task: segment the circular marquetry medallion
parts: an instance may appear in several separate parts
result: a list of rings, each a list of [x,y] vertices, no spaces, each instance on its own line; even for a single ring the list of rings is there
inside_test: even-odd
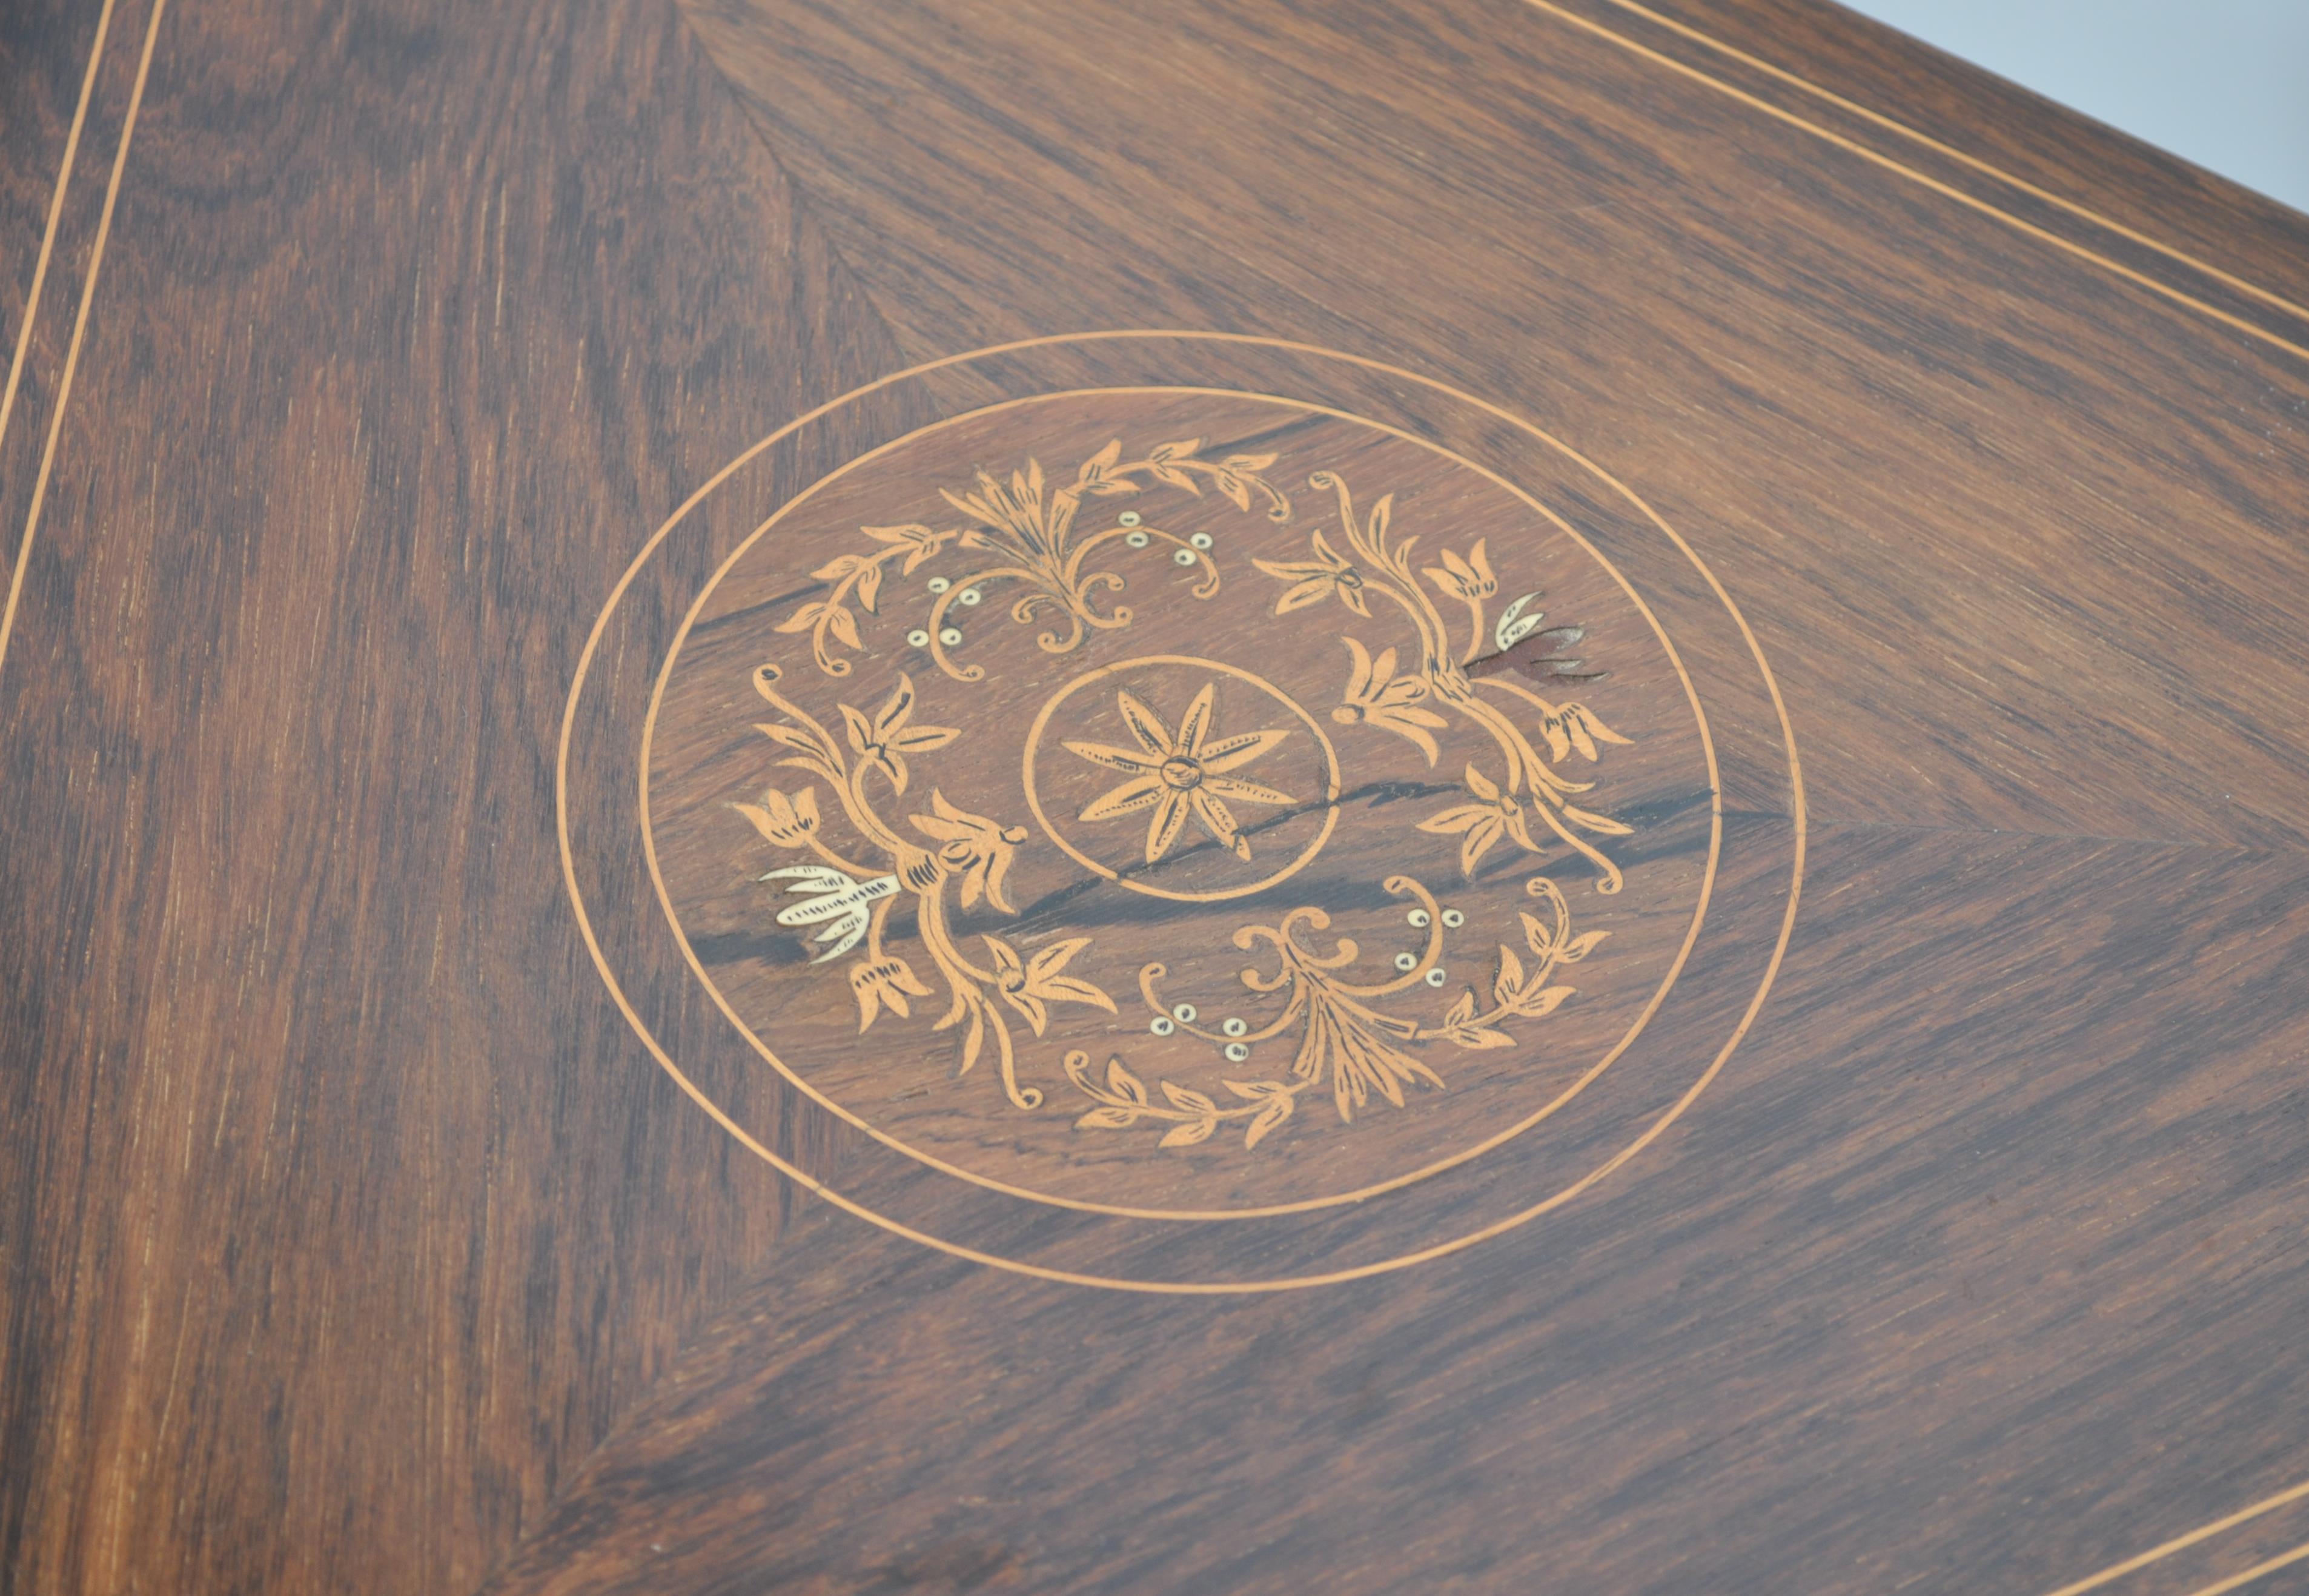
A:
[[[1611,504],[1608,479],[1535,431],[1502,427],[1488,406],[1396,384],[1379,399],[1366,367],[1291,350],[1282,374],[1211,369],[1272,357],[1269,349],[1179,338],[1171,345],[1234,384],[1147,380],[1176,367],[1155,340],[1052,341],[1053,369],[990,359],[971,374],[1014,387],[1006,397],[911,378],[913,415],[873,391],[845,402],[866,441],[826,435],[821,461],[787,460],[696,500],[658,541],[685,525],[718,553],[653,655],[646,701],[599,690],[610,718],[631,726],[649,896],[742,1054],[690,1044],[706,1065],[665,1052],[679,996],[654,992],[660,1019],[627,1011],[681,1080],[743,1138],[814,1183],[797,1155],[773,1151],[819,1115],[897,1165],[867,1160],[845,1204],[931,1243],[1065,1278],[1178,1290],[1273,1284],[1365,1272],[1502,1229],[1615,1168],[1680,1112],[1728,1050],[1726,996],[1760,1000],[1794,876],[1760,887],[1751,857],[1792,851],[1786,838],[1726,851],[1720,747],[1711,697],[1750,765],[1757,747],[1759,657],[1727,698],[1711,667],[1730,657],[1721,592],[1649,513]],[[602,951],[648,962],[661,943],[629,920]],[[1627,567],[1653,563],[1668,579],[1657,594]],[[636,566],[681,595],[664,559]],[[588,893],[572,841],[580,908],[615,897]],[[1744,880],[1728,903],[1718,882],[1735,861]]]

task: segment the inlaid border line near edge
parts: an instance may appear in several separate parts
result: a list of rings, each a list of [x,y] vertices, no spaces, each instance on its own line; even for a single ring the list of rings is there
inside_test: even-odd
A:
[[[1684,77],[2010,227],[2233,329],[2309,362],[2309,348],[2177,289],[1862,143],[1548,0],[1523,0],[1526,5]],[[1672,28],[1727,55],[1746,61],[1842,106],[1852,103],[1691,28],[1670,22],[1629,0],[1603,0]],[[2164,246],[2071,202],[2063,208],[2228,282],[2249,286],[2167,246]],[[2257,296],[2309,318],[2309,312],[2265,290],[2253,289]],[[2028,192],[2038,192],[2025,181],[1982,162],[1977,165]],[[1934,142],[1887,118],[1873,118],[1932,145]]]
[[[105,47],[116,0],[103,0],[74,115],[71,121],[20,326],[4,389],[0,389],[0,444],[4,444],[48,271],[81,138]]]
[[[2140,246],[2294,316],[2309,321],[2309,308],[1952,145],[1757,56],[1633,0],[1604,1],[1751,67],[2040,201]]]
[[[1837,93],[1780,66],[1632,0],[1604,0],[1903,137],[2289,314],[2309,319],[2308,308]],[[1546,0],[1526,0],[1526,4],[1828,142],[2187,306],[2307,359],[2308,349],[2025,220],[1845,137]],[[2309,1480],[2052,1592],[2047,1596],[2081,1596],[2237,1525],[2309,1495]],[[2191,1596],[2220,1596],[2309,1557],[2309,1542],[2193,1592]]]
[[[0,673],[4,673],[8,648],[64,423],[133,135],[146,88],[160,26],[169,0],[154,1],[101,211],[22,539],[10,578],[4,609],[0,609]]]
[[[2078,1596],[2106,1586],[2179,1551],[2209,1540],[2265,1514],[2309,1497],[2309,1480],[2305,1481],[2081,1579],[2049,1592],[2047,1596]],[[2246,1582],[2274,1571],[2309,1554],[2309,1546],[2304,1546],[2193,1593],[2198,1596],[2240,1588]]]
[[[2309,1557],[2308,1541],[2235,1574],[2193,1592],[2190,1596],[2221,1596]]]
[[[1040,336],[946,356],[883,376],[825,401],[787,422],[734,458],[691,494],[644,543],[614,585],[583,645],[565,706],[556,759],[556,826],[565,884],[582,938],[615,1005],[657,1063],[687,1095],[744,1146],[797,1184],[856,1218],[949,1255],[1033,1278],[1146,1294],[1211,1296],[1262,1294],[1368,1278],[1464,1250],[1552,1211],[1609,1176],[1665,1133],[1715,1081],[1758,1017],[1783,964],[1798,914],[1808,841],[1808,820],[1800,757],[1784,695],[1745,615],[1698,552],[1638,494],[1595,462],[1500,405],[1384,361],[1297,341],[1250,334],[1171,329],[1113,329]],[[1341,361],[1449,393],[1515,427],[1541,436],[1615,489],[1683,553],[1731,616],[1754,659],[1775,711],[1788,764],[1792,868],[1788,895],[1765,974],[1730,1035],[1695,1082],[1632,1143],[1572,1187],[1490,1226],[1410,1255],[1323,1274],[1243,1282],[1158,1282],[1086,1274],[1000,1257],[899,1224],[833,1189],[753,1137],[687,1077],[641,1019],[608,962],[578,888],[569,819],[568,768],[579,700],[610,618],[658,548],[697,505],[751,461],[813,420],[864,396],[935,370],[1007,353],[1063,343],[1160,338],[1261,347]]]

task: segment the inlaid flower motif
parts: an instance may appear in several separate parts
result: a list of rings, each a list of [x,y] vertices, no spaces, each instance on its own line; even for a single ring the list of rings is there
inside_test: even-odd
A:
[[[1006,1003],[1027,1020],[1035,1036],[1045,1032],[1049,1002],[1079,1002],[1116,1013],[1114,1000],[1095,984],[1059,973],[1074,956],[1091,943],[1088,936],[1055,942],[1023,960],[1013,945],[996,936],[982,936],[991,958],[995,987]]]
[[[949,877],[959,880],[961,906],[970,909],[982,895],[992,906],[1005,913],[1016,912],[1004,895],[1004,882],[1018,845],[1027,839],[1024,827],[1002,825],[993,820],[959,810],[933,789],[931,815],[909,815],[910,824],[938,843],[937,863]]]
[[[956,728],[915,727],[909,724],[918,696],[909,676],[902,674],[895,687],[870,718],[847,703],[839,706],[852,749],[860,760],[882,770],[896,792],[904,793],[910,777],[905,755],[941,749],[960,735]]]
[[[775,789],[765,790],[761,806],[740,804],[735,806],[767,841],[783,849],[803,847],[818,830],[820,822],[814,789],[807,788],[792,797]]]
[[[954,507],[983,527],[1005,534],[1029,549],[1046,552],[1063,544],[1078,502],[1075,495],[1046,495],[1044,474],[1039,462],[1029,459],[1025,471],[1014,471],[1007,488],[982,468],[976,472],[973,490],[961,493],[942,489],[942,496]],[[964,547],[982,547],[982,534],[965,535]]]
[[[1358,616],[1370,617],[1362,575],[1352,563],[1338,554],[1319,531],[1310,538],[1314,559],[1307,562],[1274,562],[1255,558],[1252,565],[1267,574],[1291,584],[1278,599],[1273,613],[1280,617],[1335,594]]]
[[[1440,591],[1466,602],[1474,602],[1496,595],[1499,584],[1487,561],[1484,539],[1478,539],[1466,558],[1449,549],[1440,550],[1441,567],[1423,567],[1423,573]]]
[[[885,1005],[902,1018],[911,1016],[909,996],[928,997],[931,994],[904,959],[892,954],[878,959],[861,962],[852,966],[848,975],[860,1011],[860,1031],[864,1033]]]
[[[1538,852],[1540,848],[1531,834],[1519,802],[1471,764],[1465,771],[1466,787],[1475,801],[1449,808],[1419,824],[1417,829],[1427,833],[1461,836],[1460,860],[1464,875],[1472,878],[1483,856],[1504,835],[1511,837],[1525,851]]]
[[[1117,694],[1120,713],[1139,746],[1135,750],[1068,740],[1064,747],[1085,761],[1125,773],[1129,778],[1085,806],[1079,819],[1097,822],[1151,809],[1145,849],[1145,860],[1151,865],[1163,858],[1180,836],[1190,814],[1214,839],[1247,862],[1252,850],[1228,802],[1284,807],[1298,801],[1284,791],[1226,774],[1267,753],[1288,735],[1288,729],[1262,730],[1215,738],[1215,684],[1206,683],[1190,703],[1173,732],[1147,704],[1126,690]]]
[[[1430,765],[1436,763],[1440,749],[1431,732],[1448,728],[1447,719],[1419,705],[1431,695],[1429,683],[1422,676],[1397,673],[1397,650],[1388,647],[1374,660],[1357,639],[1348,637],[1342,639],[1353,656],[1353,671],[1344,703],[1332,712],[1332,719],[1345,725],[1362,721],[1406,738],[1423,750]]]

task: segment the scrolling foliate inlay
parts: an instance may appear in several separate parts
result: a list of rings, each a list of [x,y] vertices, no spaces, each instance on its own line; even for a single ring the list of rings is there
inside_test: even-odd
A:
[[[1302,1093],[1328,1084],[1338,1119],[1345,1125],[1375,1095],[1402,1109],[1407,1086],[1443,1087],[1443,1079],[1409,1049],[1437,1041],[1472,1050],[1512,1046],[1516,1039],[1500,1022],[1511,1018],[1540,1019],[1574,994],[1575,988],[1552,980],[1560,967],[1586,958],[1609,932],[1570,935],[1569,904],[1552,880],[1533,876],[1525,889],[1552,910],[1551,923],[1525,912],[1518,916],[1534,963],[1528,970],[1513,946],[1501,943],[1487,1002],[1467,988],[1431,1023],[1379,1006],[1424,986],[1440,987],[1445,932],[1466,924],[1462,911],[1444,909],[1415,878],[1396,876],[1384,884],[1387,893],[1416,901],[1405,918],[1422,946],[1395,954],[1395,974],[1371,983],[1347,979],[1361,952],[1354,940],[1340,937],[1328,956],[1301,941],[1302,930],[1326,931],[1330,919],[1319,907],[1296,907],[1275,927],[1246,925],[1232,936],[1239,949],[1268,948],[1279,965],[1274,975],[1246,969],[1239,979],[1253,994],[1284,994],[1283,1012],[1255,1031],[1243,1018],[1229,1017],[1215,1031],[1198,1024],[1199,1011],[1191,1002],[1167,1003],[1158,988],[1166,968],[1155,962],[1139,971],[1139,986],[1155,1035],[1184,1034],[1220,1048],[1230,1065],[1248,1062],[1253,1045],[1276,1038],[1297,1038],[1287,1079],[1223,1080],[1230,1104],[1164,1078],[1159,1104],[1118,1057],[1109,1058],[1103,1083],[1093,1074],[1088,1053],[1069,1053],[1066,1068],[1077,1089],[1099,1103],[1075,1122],[1080,1129],[1127,1129],[1145,1120],[1166,1126],[1160,1146],[1189,1146],[1208,1138],[1222,1123],[1241,1122],[1246,1151],[1290,1117]]]
[[[895,668],[880,694],[844,694],[826,717],[800,703],[783,660],[752,669],[772,763],[815,781],[751,787],[732,807],[769,847],[804,858],[757,872],[765,918],[799,939],[811,966],[843,959],[860,1034],[901,1022],[953,1033],[957,1077],[990,1056],[1008,1105],[1032,1114],[1063,1083],[1077,1133],[1156,1132],[1160,1148],[1193,1148],[1226,1126],[1253,1151],[1322,1095],[1343,1127],[1379,1104],[1405,1111],[1446,1085],[1452,1056],[1511,1048],[1578,995],[1571,968],[1600,953],[1610,929],[1578,927],[1552,861],[1569,855],[1607,898],[1627,879],[1608,847],[1636,830],[1604,810],[1605,750],[1635,746],[1583,699],[1555,703],[1513,677],[1593,685],[1604,676],[1561,653],[1585,628],[1547,620],[1539,572],[1516,569],[1503,588],[1484,536],[1458,544],[1440,526],[1420,564],[1415,504],[1384,492],[1361,512],[1342,470],[1312,469],[1304,484],[1326,508],[1301,536],[1267,452],[1205,456],[1198,437],[1128,459],[1114,438],[1055,487],[1037,461],[938,492],[957,521],[860,525],[867,546],[820,564],[773,633],[808,640],[820,677],[853,678],[857,660],[919,660],[939,702],[926,703],[912,669]],[[1173,991],[1172,957],[1117,966],[1097,935],[1010,934],[962,919],[1021,916],[1005,884],[1021,852],[1047,844],[1116,887],[1195,906],[1274,892],[1322,852],[1349,802],[1400,833],[1392,857],[1429,862],[1367,883],[1398,906],[1399,946],[1366,955],[1319,901],[1179,923],[1182,938],[1217,935],[1253,958],[1229,990]],[[1131,632],[1127,555],[1194,577],[1170,602],[1207,603],[1231,577],[1282,583],[1259,626],[1228,639],[1241,653],[1341,645],[1334,702],[1320,717],[1261,670],[1199,653],[1144,653],[1090,665],[1042,699],[1024,739],[1023,798],[1040,841],[999,793],[973,794],[988,766],[942,764],[997,729],[979,722],[971,697],[1006,685],[958,656],[973,611],[1007,594],[1014,624],[1056,617],[1034,640],[1045,656],[1081,654],[1091,636]],[[1360,782],[1375,755],[1337,748],[1323,722],[1406,743],[1449,781]],[[1241,554],[1209,531],[1165,531],[1164,492],[1201,500],[1207,492],[1244,515],[1258,551]],[[1105,1038],[1068,1028],[1057,1062],[1022,1050],[1021,1035],[1049,1039],[1059,1009],[1092,1012]],[[1470,891],[1466,907],[1430,886],[1440,868]],[[1136,987],[1144,1015],[1127,1023],[1112,994]],[[1134,504],[1100,526],[1088,507],[1125,497]],[[1520,877],[1502,903],[1502,867]]]
[[[1246,513],[1260,500],[1270,520],[1288,521],[1290,501],[1259,474],[1275,462],[1272,454],[1234,454],[1212,462],[1200,457],[1205,439],[1198,438],[1156,444],[1142,458],[1125,462],[1117,438],[1081,464],[1070,487],[1051,487],[1037,460],[1013,472],[1007,487],[982,469],[966,489],[942,488],[941,496],[965,522],[939,531],[921,522],[860,529],[876,548],[838,556],[811,574],[833,585],[826,596],[804,604],[776,628],[783,633],[809,632],[817,669],[829,675],[848,675],[852,664],[829,647],[829,638],[853,651],[863,645],[852,600],[869,616],[877,616],[886,572],[894,562],[904,578],[952,547],[974,557],[966,574],[932,577],[925,624],[909,633],[910,643],[927,650],[939,671],[961,682],[984,679],[982,666],[955,662],[949,651],[963,643],[952,608],[973,608],[999,583],[1024,584],[1011,608],[1013,621],[1027,625],[1042,609],[1056,610],[1068,630],[1042,633],[1037,643],[1046,652],[1065,653],[1079,647],[1088,631],[1126,628],[1133,617],[1125,606],[1101,612],[1094,595],[1123,589],[1124,576],[1090,563],[1118,539],[1133,550],[1166,546],[1175,565],[1199,569],[1195,598],[1207,600],[1220,589],[1219,574],[1208,556],[1209,537],[1180,538],[1125,511],[1111,527],[1082,536],[1075,523],[1085,499],[1134,496],[1158,484],[1199,496],[1206,484]]]
[[[780,848],[807,850],[821,863],[775,868],[761,877],[805,900],[777,912],[779,925],[817,928],[813,941],[830,944],[813,962],[836,958],[866,941],[866,956],[847,971],[865,1031],[884,1008],[908,1017],[910,998],[931,996],[904,956],[884,946],[887,918],[901,889],[913,899],[920,946],[946,983],[949,1003],[936,1030],[964,1024],[958,1070],[970,1072],[992,1036],[1003,1089],[1012,1103],[1025,1110],[1041,1106],[1043,1093],[1017,1081],[1015,1048],[1005,1005],[1042,1035],[1051,1002],[1085,1003],[1113,1012],[1114,1002],[1102,988],[1059,973],[1089,939],[1058,943],[1026,960],[999,936],[982,936],[987,962],[976,962],[951,928],[948,889],[964,910],[982,899],[1002,913],[1015,912],[1004,894],[1005,877],[1026,830],[960,810],[934,789],[928,811],[905,816],[920,841],[899,831],[876,807],[872,785],[884,787],[887,799],[904,798],[910,781],[908,757],[943,749],[960,734],[954,729],[909,724],[917,697],[905,675],[872,715],[842,703],[843,740],[780,692],[781,669],[765,663],[754,673],[755,690],[787,719],[757,728],[788,755],[777,762],[822,778],[831,788],[858,843],[882,857],[880,874],[827,845],[813,787],[791,795],[772,789],[758,806],[738,806],[764,838]]]
[[[1357,518],[1349,486],[1332,471],[1317,471],[1308,486],[1336,493],[1340,525],[1353,558],[1342,556],[1318,530],[1310,536],[1311,562],[1254,561],[1261,572],[1290,584],[1275,606],[1278,617],[1333,597],[1355,615],[1369,618],[1375,598],[1397,608],[1412,625],[1419,654],[1415,669],[1397,675],[1393,647],[1374,659],[1353,637],[1345,639],[1354,665],[1336,720],[1375,725],[1415,743],[1433,765],[1440,755],[1437,738],[1452,721],[1425,705],[1439,704],[1490,738],[1505,771],[1497,781],[1471,762],[1464,769],[1467,801],[1423,821],[1420,830],[1458,837],[1461,868],[1471,878],[1490,848],[1504,837],[1530,855],[1545,851],[1531,831],[1535,820],[1598,868],[1598,892],[1616,893],[1623,882],[1620,867],[1584,834],[1630,835],[1629,826],[1570,801],[1594,789],[1594,782],[1569,781],[1541,755],[1509,711],[1481,698],[1479,688],[1523,701],[1558,763],[1576,750],[1590,762],[1598,758],[1597,743],[1628,744],[1579,703],[1558,706],[1501,676],[1471,678],[1466,669],[1483,653],[1485,603],[1500,591],[1480,539],[1465,556],[1448,549],[1421,573],[1439,592],[1466,606],[1469,636],[1465,651],[1455,655],[1442,614],[1413,573],[1414,535],[1389,541],[1393,495],[1378,498],[1367,516]],[[1491,639],[1502,653],[1540,632],[1544,612],[1532,607],[1544,593],[1535,589],[1503,610]]]

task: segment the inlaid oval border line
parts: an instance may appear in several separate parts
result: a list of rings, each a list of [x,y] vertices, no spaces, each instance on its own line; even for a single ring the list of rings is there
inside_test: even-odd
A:
[[[1372,1277],[1465,1250],[1560,1208],[1606,1178],[1665,1133],[1719,1075],[1759,1015],[1783,964],[1800,906],[1808,830],[1801,759],[1784,694],[1743,613],[1699,553],[1639,495],[1578,451],[1505,408],[1385,361],[1264,335],[1159,329],[1119,329],[1038,336],[938,358],[877,379],[798,415],[734,458],[691,494],[648,538],[610,591],[584,643],[565,704],[556,757],[556,827],[566,888],[583,941],[615,1005],[653,1058],[684,1092],[745,1147],[813,1195],[873,1225],[950,1255],[1038,1279],[1148,1294],[1233,1296],[1304,1289]],[[569,762],[578,710],[592,667],[617,608],[660,547],[699,505],[739,470],[805,426],[866,395],[930,373],[965,363],[1044,347],[1125,340],[1193,341],[1269,349],[1340,362],[1412,384],[1468,404],[1533,437],[1603,480],[1673,544],[1701,576],[1741,633],[1772,703],[1788,768],[1791,850],[1789,888],[1779,927],[1761,979],[1731,1032],[1697,1079],[1621,1152],[1571,1186],[1490,1224],[1397,1256],[1327,1272],[1249,1281],[1156,1281],[1094,1274],[1001,1257],[888,1219],[832,1187],[759,1142],[721,1109],[679,1068],[633,1006],[601,947],[577,881],[569,810]]]
[[[9,575],[4,601],[0,601],[0,669],[4,667],[68,410],[125,168],[147,87],[159,31],[169,0],[154,0],[86,269],[21,540]],[[0,408],[0,422],[13,404],[18,375],[29,340],[74,155],[91,91],[102,61],[105,35],[112,13],[112,0],[108,0],[99,14],[99,25],[60,175],[8,383],[8,406]]]
[[[1268,1218],[1362,1202],[1440,1174],[1494,1150],[1552,1117],[1601,1076],[1637,1040],[1678,979],[1700,934],[1720,861],[1723,832],[1721,780],[1710,730],[1697,688],[1665,629],[1630,582],[1590,540],[1526,491],[1486,467],[1414,434],[1354,413],[1290,397],[1232,389],[1163,384],[1066,389],[1015,397],[932,422],[860,454],[804,487],[741,540],[703,586],[668,645],[644,719],[640,754],[640,826],[653,892],[687,962],[721,1011],[761,1057],[809,1099],[885,1145],[948,1176],[1014,1197],[1084,1212],[1151,1221],[1198,1221]],[[1457,1153],[1386,1180],[1323,1197],[1230,1209],[1154,1209],[1057,1196],[960,1168],[895,1137],[825,1094],[776,1054],[741,1017],[709,974],[681,927],[661,870],[653,831],[649,771],[657,718],[683,644],[715,590],[749,549],[812,495],[852,470],[934,431],[1028,406],[1092,397],[1148,393],[1246,400],[1348,421],[1423,447],[1496,483],[1572,539],[1621,588],[1652,629],[1678,676],[1692,713],[1708,772],[1711,805],[1709,850],[1691,919],[1666,974],[1629,1030],[1604,1056],[1541,1108]]]
[[[1844,135],[1549,0],[1523,0],[1529,8],[1609,43],[1893,174],[2187,309],[2302,359],[2309,360],[2308,348],[1922,171],[1866,144]],[[1998,177],[2038,199],[2192,268],[2265,303],[2300,315],[2309,312],[2280,296],[1999,168],[1702,32],[1629,0],[1603,0],[1621,10],[1644,18],[1947,155],[1970,168]]]

